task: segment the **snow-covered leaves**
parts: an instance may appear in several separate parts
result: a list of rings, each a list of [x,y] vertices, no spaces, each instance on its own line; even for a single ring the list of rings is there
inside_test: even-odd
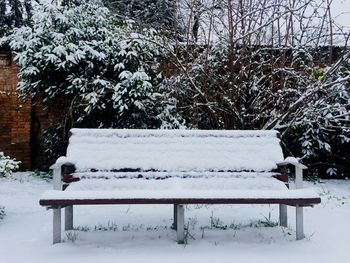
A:
[[[0,177],[2,177],[10,175],[12,172],[13,171],[19,168],[19,166],[20,162],[10,158],[9,156],[4,155],[4,153],[2,152],[0,152]],[[0,215],[0,220],[1,218],[1,213]]]
[[[21,80],[17,89],[34,97],[41,96],[46,103],[65,97],[73,100],[71,109],[79,114],[76,120],[82,121],[87,117],[91,119],[93,114],[106,115],[102,118],[95,118],[94,126],[105,127],[136,127],[161,126],[164,122],[157,116],[163,113],[160,104],[174,104],[171,100],[166,101],[163,95],[159,96],[158,81],[155,70],[158,66],[158,58],[161,52],[156,39],[155,30],[135,31],[127,22],[116,20],[110,13],[108,9],[92,1],[79,4],[67,7],[48,4],[39,9],[33,18],[33,26],[17,29],[11,39],[11,48],[17,52],[16,59],[21,69],[19,74]]]
[[[63,153],[67,134],[71,126],[104,128],[173,128],[183,125],[176,113],[176,100],[169,95],[169,91],[159,85],[161,79],[158,73],[162,51],[159,44],[161,40],[156,30],[139,28],[130,22],[113,15],[97,1],[82,1],[78,5],[60,6],[49,4],[43,5],[34,13],[32,27],[22,27],[15,30],[11,37],[11,47],[16,53],[16,61],[20,67],[20,80],[18,88],[21,92],[45,103],[46,109],[55,111],[57,118],[51,127],[44,132],[44,142],[48,157],[54,159]]]
[[[8,42],[8,35],[12,32],[13,28],[22,26],[24,24],[30,24],[32,15],[33,7],[37,5],[39,1],[31,0],[10,0],[12,1],[1,0],[0,3],[0,48],[7,48]]]

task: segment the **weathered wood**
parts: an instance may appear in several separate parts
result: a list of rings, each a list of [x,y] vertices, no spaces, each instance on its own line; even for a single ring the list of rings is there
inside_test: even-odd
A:
[[[62,181],[65,183],[69,183],[67,184],[74,182],[80,181],[80,178],[75,176],[69,175],[64,175]]]
[[[182,205],[177,205],[177,218],[176,223],[177,221],[177,228],[176,226],[177,232],[177,240],[178,244],[183,244],[185,241],[185,236],[184,219],[184,206]]]
[[[69,175],[75,172],[75,170],[76,170],[74,165],[72,164],[64,164],[62,167],[63,176],[64,175]]]
[[[287,205],[283,204],[280,204],[279,207],[279,218],[280,226],[287,227],[288,223],[287,212]]]
[[[65,228],[66,232],[68,230],[73,230],[73,206],[68,206],[66,207],[65,208]]]
[[[288,175],[274,175],[273,177],[280,181],[285,182],[283,183],[288,184]]]
[[[62,181],[66,183],[70,183],[75,182],[80,180],[80,178],[72,175],[75,171],[76,170],[74,165],[72,164],[64,164],[62,167],[62,172],[63,176]]]
[[[174,204],[173,207],[173,227],[176,231],[177,227],[177,206],[179,205]]]
[[[307,206],[315,204],[319,204],[322,200],[319,198],[299,198],[297,199],[293,198],[289,199],[281,198],[283,199],[275,198],[266,199],[252,198],[239,199],[221,198],[216,199],[198,198],[189,198],[191,199],[183,198],[175,198],[153,199],[134,198],[130,199],[88,199],[70,200],[64,199],[60,200],[54,199],[56,200],[40,199],[40,205],[45,206],[59,206],[82,205],[101,205],[124,204],[275,204],[296,205]]]
[[[54,209],[53,210],[53,244],[62,242],[61,241],[61,209],[60,208]]]
[[[289,180],[287,169],[287,165],[277,165],[277,171],[280,173],[274,176],[274,177],[279,180],[285,183],[286,184],[288,184]]]
[[[303,207],[297,205],[296,208],[296,239],[299,240],[303,239],[305,237],[304,233],[303,216]]]

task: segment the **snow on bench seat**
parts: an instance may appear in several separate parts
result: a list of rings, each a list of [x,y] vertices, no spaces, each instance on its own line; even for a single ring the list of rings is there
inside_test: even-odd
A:
[[[304,204],[317,203],[319,198],[315,191],[304,189],[292,190],[288,190],[284,183],[270,177],[257,177],[256,180],[248,180],[245,178],[214,178],[172,178],[161,180],[152,179],[148,180],[142,179],[110,179],[107,183],[105,179],[95,179],[83,180],[73,184],[64,191],[60,191],[54,190],[45,192],[41,199],[41,205],[48,205],[63,204],[67,205],[88,204],[103,204],[154,203],[168,204],[179,203],[185,204],[194,202],[203,203],[209,202],[214,203],[279,203],[285,199],[285,203],[294,204]]]
[[[128,179],[123,178],[117,179],[84,179],[78,182],[72,183],[64,192],[85,191],[90,191],[94,190],[103,191],[109,191],[116,190],[121,191],[138,190],[147,192],[163,190],[169,191],[184,190],[202,190],[203,192],[211,190],[215,190],[219,191],[224,190],[287,190],[286,184],[271,177],[260,177],[256,176],[253,181],[251,177],[246,177],[224,178],[220,177],[200,178],[181,178],[173,177],[166,179],[159,180],[155,179],[142,179],[138,178]]]
[[[232,131],[186,130],[132,130],[110,129],[72,129],[67,150],[66,160],[74,164],[76,171],[105,170],[137,169],[143,171],[165,171],[169,172],[190,171],[270,171],[277,168],[276,164],[283,161],[283,154],[276,131]]]
[[[211,189],[204,192],[202,190],[180,189],[167,189],[154,191],[136,190],[104,191],[63,191],[53,190],[45,192],[40,201],[40,204],[45,206],[66,205],[123,204],[217,204],[221,203],[228,204],[279,204],[281,203],[293,205],[307,205],[320,203],[319,196],[312,190],[307,189],[283,190],[257,190],[253,191],[247,190],[217,190]]]

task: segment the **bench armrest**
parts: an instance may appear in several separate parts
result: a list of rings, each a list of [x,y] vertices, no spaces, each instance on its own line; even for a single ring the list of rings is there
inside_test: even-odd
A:
[[[64,165],[74,165],[73,162],[69,160],[66,156],[62,156],[58,158],[54,164],[50,166],[50,169],[54,170],[54,169],[62,167]]]
[[[62,190],[62,166],[65,165],[73,165],[73,164],[67,157],[63,156],[60,156],[56,161],[50,168],[52,171],[53,169],[53,189],[56,190]]]
[[[298,189],[303,188],[303,170],[308,168],[306,166],[301,163],[300,163],[298,159],[294,157],[288,157],[282,162],[277,164],[280,165],[294,165],[295,167],[295,188]]]

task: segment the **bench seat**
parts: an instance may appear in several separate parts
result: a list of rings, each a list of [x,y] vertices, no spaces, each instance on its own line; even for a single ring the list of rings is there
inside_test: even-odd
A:
[[[98,178],[83,179],[70,185],[65,191],[53,190],[45,192],[40,201],[41,206],[56,206],[102,204],[217,204],[221,203],[234,204],[277,204],[282,203],[290,205],[310,205],[319,203],[320,199],[318,195],[315,191],[308,189],[301,189],[289,190],[284,183],[272,177],[272,173],[265,173],[263,176],[258,173],[248,173],[241,175],[237,172],[230,177],[190,178],[173,177],[165,179],[145,179],[135,178],[105,179],[104,177]],[[105,177],[109,173],[103,173]],[[228,172],[225,176],[229,176]]]
[[[181,189],[176,191],[160,190],[150,192],[145,190],[109,191],[63,191],[53,190],[45,192],[40,201],[40,205],[45,206],[51,206],[90,205],[125,204],[279,204],[308,206],[320,203],[320,199],[318,195],[315,191],[307,189],[283,190],[257,190],[253,191],[247,190],[236,190],[206,191],[204,195],[201,190],[185,190]]]

